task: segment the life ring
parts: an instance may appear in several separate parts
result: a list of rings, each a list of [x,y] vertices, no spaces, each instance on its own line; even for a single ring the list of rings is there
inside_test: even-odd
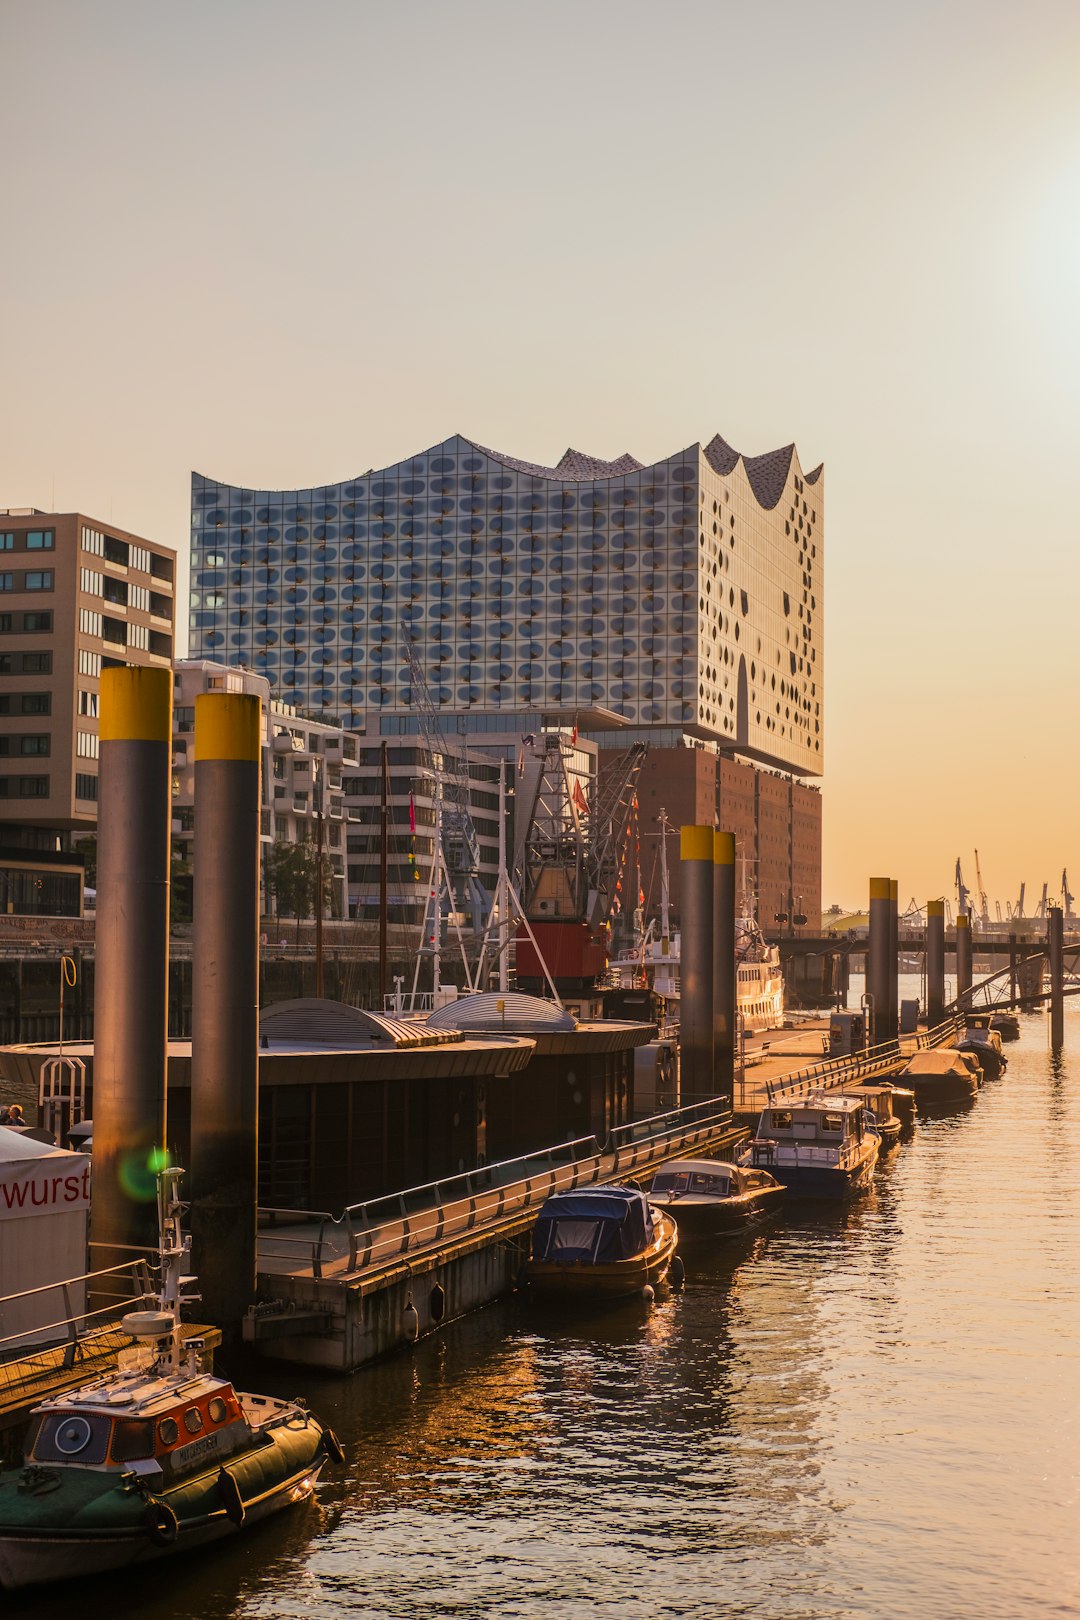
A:
[[[234,1475],[227,1469],[222,1466],[217,1477],[217,1487],[226,1516],[238,1527],[243,1525],[246,1515],[246,1510],[239,1487]]]
[[[178,1532],[178,1519],[176,1513],[169,1504],[157,1498],[149,1498],[144,1513],[144,1524],[150,1540],[160,1547],[170,1547],[175,1543]]]
[[[338,1464],[345,1463],[345,1450],[333,1430],[325,1426],[322,1431],[321,1440],[323,1450],[330,1459]]]

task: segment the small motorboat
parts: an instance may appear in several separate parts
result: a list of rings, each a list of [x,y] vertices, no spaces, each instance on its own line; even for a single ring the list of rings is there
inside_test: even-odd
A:
[[[542,1207],[533,1231],[531,1257],[525,1268],[525,1279],[538,1294],[577,1302],[613,1300],[641,1294],[665,1282],[671,1269],[678,1240],[678,1227],[670,1215],[652,1207],[648,1198],[637,1188],[614,1185],[602,1185],[554,1194]]]
[[[904,1134],[914,1129],[916,1108],[915,1095],[911,1090],[895,1085],[891,1082],[870,1081],[855,1085],[844,1085],[844,1095],[861,1099],[871,1111],[873,1120],[881,1136],[881,1149],[885,1151],[897,1145]]]
[[[765,1168],[797,1196],[843,1199],[870,1186],[881,1148],[881,1136],[862,1098],[817,1091],[804,1099],[775,1099],[762,1111],[754,1137],[740,1162],[753,1168]]]
[[[205,1545],[311,1496],[326,1459],[343,1460],[339,1442],[300,1402],[240,1393],[200,1365],[200,1341],[182,1338],[179,1319],[190,1239],[180,1233],[181,1204],[175,1198],[176,1171],[165,1171],[160,1182],[162,1286],[157,1309],[134,1311],[120,1321],[135,1343],[120,1355],[117,1371],[34,1407],[21,1466],[0,1471],[0,1586],[11,1589],[113,1571]]]
[[[716,1237],[736,1235],[755,1226],[779,1209],[786,1196],[786,1188],[766,1171],[748,1168],[724,1161],[698,1160],[677,1160],[663,1167],[654,1177],[648,1196],[653,1208],[662,1210],[676,1218],[681,1238]]]
[[[1001,1034],[990,1027],[988,1018],[969,1022],[964,1037],[956,1042],[956,1050],[975,1054],[985,1079],[993,1080],[1000,1077],[1007,1067],[1007,1060],[1003,1054]]]
[[[974,1055],[951,1048],[938,1048],[914,1053],[898,1077],[914,1092],[919,1109],[970,1101],[976,1097],[981,1083],[981,1070]]]
[[[1000,1012],[995,1014],[990,1018],[989,1025],[990,1029],[997,1032],[1003,1042],[1016,1041],[1020,1039],[1020,1024],[1017,1015],[1011,1012]]]

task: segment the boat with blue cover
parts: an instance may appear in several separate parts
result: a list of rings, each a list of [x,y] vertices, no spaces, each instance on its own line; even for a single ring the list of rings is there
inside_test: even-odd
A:
[[[881,1149],[881,1138],[871,1113],[862,1098],[817,1092],[803,1099],[775,1099],[764,1109],[742,1163],[766,1170],[798,1197],[844,1199],[870,1186]]]
[[[163,1284],[157,1309],[131,1312],[120,1323],[135,1343],[121,1354],[118,1371],[37,1405],[25,1443],[23,1465],[0,1472],[0,1585],[10,1589],[113,1571],[203,1546],[311,1496],[326,1460],[343,1458],[339,1442],[300,1402],[242,1393],[201,1365],[199,1341],[183,1341],[179,1328],[180,1286],[189,1240],[179,1232],[179,1203],[162,1195]]]
[[[538,1294],[578,1301],[627,1298],[659,1285],[668,1277],[678,1241],[677,1223],[668,1215],[652,1207],[646,1195],[634,1187],[602,1185],[554,1194],[542,1207],[532,1235],[532,1253],[525,1269],[525,1279]]]

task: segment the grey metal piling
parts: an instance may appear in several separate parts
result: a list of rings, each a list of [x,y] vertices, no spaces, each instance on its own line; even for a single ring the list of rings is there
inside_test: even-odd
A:
[[[714,1074],[713,949],[714,915],[713,907],[714,875],[712,826],[682,826],[680,840],[681,870],[680,877],[681,911],[680,1015],[681,1099],[684,1105],[703,1102],[716,1094]]]
[[[888,1026],[890,1039],[896,1037],[899,1027],[899,941],[898,880],[890,879],[889,912],[889,922],[890,930],[888,982],[889,986],[889,1015]]]
[[[257,696],[211,692],[195,699],[195,853],[192,997],[191,1160],[193,1258],[207,1319],[221,1326],[225,1343],[239,1340],[244,1314],[255,1298],[257,1205],[259,869],[261,706]]]
[[[972,939],[969,913],[961,911],[957,914],[956,927],[956,950],[957,1002],[970,1007],[970,992],[972,984]]]
[[[869,919],[866,988],[871,1001],[872,1034],[871,1045],[878,1045],[896,1035],[895,1026],[890,1031],[889,956],[892,941],[890,919],[891,879],[871,877],[869,887]]]
[[[1050,984],[1050,1041],[1052,1050],[1060,1051],[1064,1044],[1064,971],[1063,948],[1063,909],[1056,906],[1048,908],[1048,949]]]
[[[934,1029],[944,1021],[945,993],[945,906],[943,898],[927,902],[926,954],[927,972],[927,1030]]]
[[[735,943],[735,838],[733,833],[713,830],[713,1014],[715,1090],[733,1106],[736,1051],[738,1045]]]
[[[100,703],[94,1064],[93,1079],[94,1175],[91,1227],[94,1270],[134,1259],[132,1249],[157,1247],[156,1174],[165,1164],[171,791],[172,672],[161,668],[119,667],[102,670]]]

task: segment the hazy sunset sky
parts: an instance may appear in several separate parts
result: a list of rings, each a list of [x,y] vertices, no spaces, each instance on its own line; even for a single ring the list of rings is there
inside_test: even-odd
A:
[[[0,504],[82,509],[187,552],[191,469],[252,486],[298,487],[364,472],[460,432],[519,457],[552,463],[567,446],[650,461],[718,432],[748,454],[796,441],[804,468],[826,462],[826,734],[824,903],[863,904],[870,874],[896,875],[902,900],[949,892],[958,853],[970,883],[977,844],[991,900],[1058,888],[1064,864],[1080,893],[1080,691],[1077,628],[1080,525],[1080,16],[1078,0],[968,3],[519,3],[229,0],[0,0],[0,354]]]

